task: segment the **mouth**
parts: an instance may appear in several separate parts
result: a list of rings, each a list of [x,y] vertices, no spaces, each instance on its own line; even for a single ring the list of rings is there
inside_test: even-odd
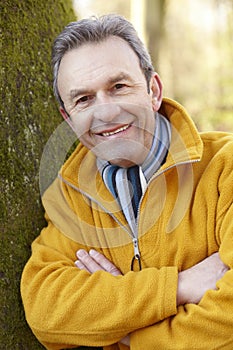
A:
[[[115,135],[122,132],[126,130],[130,127],[130,124],[126,125],[111,131],[107,131],[97,134],[101,136],[108,137],[114,135]]]

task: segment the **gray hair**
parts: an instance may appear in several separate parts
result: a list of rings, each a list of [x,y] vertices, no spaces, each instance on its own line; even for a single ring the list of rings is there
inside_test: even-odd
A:
[[[111,36],[118,36],[127,42],[139,58],[139,63],[146,80],[149,92],[149,83],[154,70],[149,53],[148,53],[132,24],[123,17],[119,15],[110,14],[99,17],[92,17],[88,19],[84,19],[68,24],[63,31],[55,40],[53,45],[52,54],[53,73],[54,79],[53,83],[54,93],[60,105],[64,107],[64,104],[59,93],[57,83],[59,66],[62,59],[66,52],[79,47],[86,43],[98,43],[106,39]]]

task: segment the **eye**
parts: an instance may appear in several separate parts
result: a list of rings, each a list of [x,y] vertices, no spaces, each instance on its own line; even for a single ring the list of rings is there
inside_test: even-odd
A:
[[[84,96],[80,98],[76,101],[76,104],[84,103],[88,101],[89,100],[89,96]]]
[[[76,103],[75,104],[75,105],[81,107],[79,108],[84,108],[91,103],[94,97],[93,95],[85,95],[77,99]]]
[[[117,90],[121,89],[125,87],[125,84],[121,83],[119,83],[115,85],[115,89]]]

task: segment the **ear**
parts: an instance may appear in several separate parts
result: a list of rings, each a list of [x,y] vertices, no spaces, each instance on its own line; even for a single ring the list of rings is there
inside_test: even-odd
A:
[[[61,105],[59,108],[59,110],[63,118],[71,128],[74,132],[75,134],[76,132],[75,128],[70,117],[66,111]]]
[[[64,108],[60,106],[59,110],[61,114],[64,119],[64,120],[68,122],[69,118],[68,114],[67,113]]]
[[[152,75],[150,83],[150,88],[152,100],[152,107],[155,112],[157,112],[159,109],[161,105],[163,96],[163,85],[161,79],[157,73],[156,72]]]

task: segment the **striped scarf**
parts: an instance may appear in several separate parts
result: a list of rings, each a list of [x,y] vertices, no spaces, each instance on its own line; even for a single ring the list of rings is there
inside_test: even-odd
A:
[[[146,189],[148,183],[153,175],[161,166],[164,162],[170,145],[171,133],[171,129],[169,121],[157,112],[155,131],[151,148],[145,160],[141,166],[136,165],[129,168],[122,168],[116,165],[112,165],[108,162],[97,158],[97,166],[102,176],[104,182],[109,191],[110,191],[117,200],[133,233],[137,232],[136,226],[137,224],[138,206],[141,198]]]

